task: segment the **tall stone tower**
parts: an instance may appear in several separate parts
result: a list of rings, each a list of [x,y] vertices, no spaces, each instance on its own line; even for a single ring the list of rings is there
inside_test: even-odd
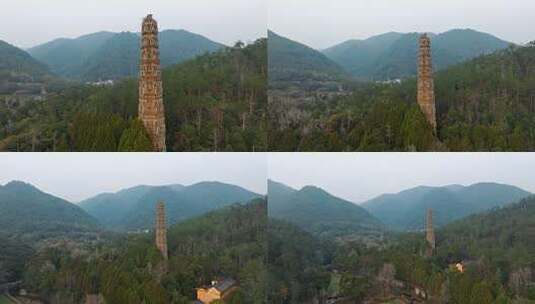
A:
[[[159,202],[156,207],[156,245],[162,254],[162,255],[166,261],[168,259],[167,240],[167,232],[165,212],[164,202]]]
[[[435,237],[433,225],[433,218],[432,209],[427,209],[426,220],[426,240],[428,244],[427,256],[428,255],[429,256],[433,255],[435,248],[436,244],[435,243]]]
[[[159,53],[158,34],[158,26],[156,22],[150,14],[143,20],[142,26],[141,49],[139,84],[139,96],[138,115],[145,127],[152,143],[154,151],[166,151],[165,137],[166,133],[165,126],[165,115],[164,111]]]
[[[420,37],[419,44],[418,73],[417,94],[417,101],[426,119],[432,127],[435,132],[437,127],[436,120],[436,112],[433,75],[430,39],[425,33]]]

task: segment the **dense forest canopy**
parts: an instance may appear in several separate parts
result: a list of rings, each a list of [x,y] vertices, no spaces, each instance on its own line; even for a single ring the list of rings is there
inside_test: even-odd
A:
[[[367,246],[360,242],[347,241],[334,243],[328,240],[316,238],[291,224],[269,219],[269,255],[270,287],[268,295],[271,303],[298,303],[339,301],[343,303],[397,303],[396,301],[415,301],[419,303],[453,303],[457,304],[496,303],[533,303],[535,299],[535,270],[534,223],[535,199],[530,197],[513,204],[469,217],[447,225],[437,231],[437,249],[432,257],[426,255],[427,244],[423,233],[389,234],[382,246]],[[416,288],[425,291],[425,296],[415,294]],[[462,273],[457,268],[456,263],[462,263],[464,268]]]
[[[13,236],[0,234],[0,242],[2,245],[2,250],[0,250],[0,285],[6,283],[16,281],[20,279],[22,275],[25,266],[25,262],[31,257],[34,252],[33,248],[22,240]]]
[[[269,216],[275,219],[287,221],[314,235],[322,238],[334,240],[334,239],[368,235],[371,236],[381,234],[383,227],[379,220],[363,208],[356,204],[334,196],[322,189],[314,186],[306,186],[299,190],[293,189],[283,184],[268,180],[268,188],[269,204],[268,206]]]
[[[46,84],[51,88],[57,87],[62,81],[55,77],[46,65],[35,59],[29,54],[23,50],[0,40],[0,104],[5,96],[9,96],[13,94],[28,93],[39,93]]]
[[[266,91],[267,71],[267,39],[260,39],[253,44],[245,46],[239,42],[235,47],[225,49],[215,53],[202,55],[191,60],[163,70],[164,101],[166,114],[167,146],[169,151],[262,151],[267,149],[267,123],[266,119],[267,97]],[[74,86],[46,96],[46,100],[26,100],[0,104],[0,150],[19,151],[146,151],[151,149],[144,127],[136,120],[138,103],[137,80],[126,79],[110,87]]]
[[[70,234],[82,233],[97,230],[97,223],[96,219],[87,214],[79,207],[67,201],[49,194],[45,193],[31,185],[18,181],[13,181],[3,186],[0,185],[0,204],[1,208],[0,217],[0,231],[6,234],[15,235],[19,237],[30,236],[40,236],[42,237],[59,233]]]
[[[18,48],[0,40],[0,74],[0,82],[7,80],[7,75],[11,76],[20,75],[30,77],[32,76],[41,77],[49,73],[48,69],[45,64],[42,63],[33,58],[29,54]]]
[[[269,82],[270,88],[287,88],[295,85],[307,87],[315,87],[342,80],[348,76],[341,67],[322,53],[307,46],[281,36],[271,31],[268,31],[268,54]]]
[[[332,248],[326,239],[322,241],[314,237],[309,233],[294,225],[284,221],[269,218],[268,227],[268,279],[268,303],[307,303],[316,298],[322,293],[322,289],[328,284],[330,275],[324,265],[329,264],[332,258]]]
[[[23,287],[31,293],[55,303],[72,303],[84,301],[88,295],[96,295],[109,303],[189,303],[196,298],[196,288],[209,284],[212,280],[220,278],[231,278],[237,281],[239,288],[226,303],[264,303],[266,286],[265,256],[267,241],[266,237],[267,209],[265,199],[258,199],[243,205],[236,204],[169,227],[168,236],[169,260],[164,261],[161,254],[155,246],[153,232],[107,237],[96,242],[64,243],[44,247],[32,255],[26,263],[23,272]],[[16,271],[21,271],[18,265]]]

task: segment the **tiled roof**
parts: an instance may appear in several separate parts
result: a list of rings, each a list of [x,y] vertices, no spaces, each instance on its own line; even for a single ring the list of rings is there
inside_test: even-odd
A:
[[[232,279],[228,278],[218,282],[217,284],[213,286],[214,288],[221,292],[225,292],[226,291],[230,288],[234,286],[236,283],[236,281]]]

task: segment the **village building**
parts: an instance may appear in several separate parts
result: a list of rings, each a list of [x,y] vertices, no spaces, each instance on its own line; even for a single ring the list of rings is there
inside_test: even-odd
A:
[[[237,285],[235,280],[228,278],[221,280],[217,281],[213,281],[211,285],[206,287],[197,288],[197,303],[209,304],[217,300],[225,300],[237,289]]]

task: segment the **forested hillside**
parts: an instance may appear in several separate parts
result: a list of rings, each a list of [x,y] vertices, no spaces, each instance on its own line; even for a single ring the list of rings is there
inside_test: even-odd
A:
[[[408,281],[426,288],[432,303],[439,303],[445,300],[449,303],[476,303],[475,301],[486,303],[530,303],[535,300],[535,286],[534,265],[535,248],[532,241],[534,237],[535,201],[532,196],[515,204],[472,216],[450,224],[437,231],[437,251],[433,258],[421,258],[425,245],[422,234],[408,235],[400,239],[388,252],[387,261],[394,265],[396,278]],[[450,265],[461,262],[465,268],[464,272],[457,271]]]
[[[379,65],[378,58],[385,52],[399,39],[406,34],[390,32],[361,40],[348,40],[336,45],[323,50],[322,53],[335,62],[354,77],[361,78],[370,77],[374,74],[373,70],[377,69],[377,65]]]
[[[95,294],[109,303],[191,303],[195,298],[195,288],[202,286],[217,278],[224,277],[235,279],[238,283],[239,287],[228,303],[264,303],[266,288],[266,269],[265,265],[267,212],[265,200],[257,200],[246,205],[235,205],[170,227],[168,232],[169,256],[167,263],[168,272],[161,272],[162,258],[155,246],[152,233],[147,235],[134,235],[123,241],[118,241],[78,255],[62,247],[46,249],[33,256],[27,265],[24,277],[24,287],[43,298],[58,301],[83,301],[88,294]]]
[[[157,202],[164,202],[169,225],[174,224],[216,209],[222,208],[237,203],[245,203],[261,196],[238,186],[216,182],[201,182],[188,186],[175,185],[163,186],[141,186],[123,190],[115,194],[104,194],[80,202],[81,207],[101,222],[106,228],[116,230],[131,230],[150,229],[154,222],[154,211]]]
[[[13,181],[3,186],[0,185],[0,231],[5,234],[32,239],[41,239],[49,235],[74,234],[82,232],[93,231],[97,230],[97,224],[96,220],[85,212],[79,207],[62,199],[49,194],[45,193],[31,185],[18,181]]]
[[[533,303],[535,299],[535,249],[533,241],[535,237],[535,200],[531,197],[509,206],[495,209],[454,222],[437,231],[436,252],[430,258],[425,254],[427,246],[424,233],[390,234],[382,245],[371,247],[359,242],[330,242],[316,238],[287,223],[271,220],[269,228],[269,268],[271,275],[269,298],[276,303],[301,303],[338,301],[342,303],[445,303],[464,304],[487,303]],[[464,266],[462,272],[455,267],[458,262]],[[416,295],[416,289],[425,292]]]
[[[395,194],[385,194],[365,202],[361,205],[391,229],[405,231],[418,231],[424,228],[425,211],[429,208],[433,210],[433,222],[436,228],[468,215],[510,204],[532,194],[515,186],[493,183],[479,183],[464,187],[460,185],[439,187],[428,187],[422,186],[405,190]]]
[[[489,211],[481,214],[477,214],[453,223],[439,231],[439,257],[445,259],[472,260],[480,260],[497,266],[495,270],[502,283],[510,288],[512,292],[535,299],[535,242],[535,197],[531,196],[511,205]]]
[[[0,70],[1,82],[8,80],[8,76],[14,77],[17,75],[37,78],[43,76],[49,72],[46,66],[33,58],[26,52],[6,42],[0,40]]]
[[[280,183],[268,181],[268,189],[269,203],[268,208],[270,217],[287,221],[292,223],[316,236],[331,239],[341,237],[348,237],[354,235],[380,234],[382,227],[379,221],[367,211],[361,207],[351,202],[336,197],[319,188],[312,186],[306,186],[299,190],[294,190]]]
[[[271,88],[288,87],[294,85],[302,87],[310,87],[317,86],[319,82],[324,84],[336,80],[340,80],[344,78],[345,74],[341,67],[328,58],[322,53],[307,46],[278,35],[272,31],[268,31],[268,52],[269,82]]]
[[[140,44],[140,37],[136,33],[126,32],[122,32],[111,37],[104,42],[101,47],[97,49],[86,58],[75,76],[86,81],[94,81],[111,79],[116,80],[128,76],[136,76],[139,72]]]
[[[34,59],[26,52],[12,45],[0,40],[0,97],[18,92],[40,92],[43,86],[45,81],[50,83],[54,79],[46,65]]]
[[[266,91],[267,69],[266,39],[261,39],[246,47],[241,44],[211,54],[203,55],[189,61],[168,68],[163,71],[164,102],[166,114],[167,149],[171,151],[262,151],[267,149],[267,122],[266,118],[267,96]],[[136,79],[126,79],[111,87],[76,86],[62,91],[58,94],[49,94],[45,101],[26,102],[14,105],[0,105],[0,150],[19,151],[143,151],[150,150],[150,143],[143,127],[137,120],[138,91]]]
[[[0,243],[2,244],[2,248],[0,251],[0,285],[10,282],[16,281],[21,278],[25,266],[25,262],[31,257],[35,250],[28,244],[19,238],[0,234]]]
[[[531,131],[535,126],[535,96],[531,88],[535,87],[535,74],[530,72],[535,68],[535,48],[533,44],[525,47],[513,47],[463,63],[435,73],[435,86],[438,128],[436,137],[416,105],[416,79],[410,79],[398,84],[371,84],[362,86],[349,95],[337,97],[332,100],[290,104],[282,102],[270,103],[271,124],[269,140],[270,150],[281,151],[406,151],[410,150],[425,151],[433,150],[448,151],[535,151],[535,138]]]
[[[81,68],[85,60],[93,53],[97,50],[109,39],[115,35],[115,33],[104,31],[100,32],[84,35],[74,39],[60,38],[28,49],[28,53],[33,57],[47,65],[53,72],[66,77],[72,77],[77,74],[77,70]]]
[[[141,198],[154,188],[161,188],[150,186],[141,185],[121,190],[114,193],[102,193],[90,198],[83,200],[77,204],[88,213],[94,217],[104,226],[109,228],[114,226],[122,220],[130,209],[134,208]],[[171,189],[178,188],[179,185],[173,185]],[[155,204],[156,200],[152,203]]]
[[[269,303],[307,303],[314,299],[318,299],[325,292],[330,280],[330,274],[326,266],[331,263],[335,246],[325,239],[319,240],[309,233],[294,225],[287,222],[270,218],[268,225],[268,265],[269,275],[267,299]]]

